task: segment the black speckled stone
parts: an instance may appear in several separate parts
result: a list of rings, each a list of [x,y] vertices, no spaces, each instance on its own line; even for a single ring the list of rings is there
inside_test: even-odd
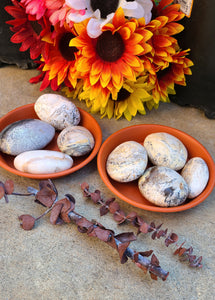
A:
[[[0,150],[4,153],[11,155],[17,155],[23,152],[32,150],[36,150],[44,148],[53,138],[55,134],[55,130],[54,127],[47,123],[40,120],[34,119],[24,119],[26,120],[21,120],[13,123],[9,125],[5,128],[3,130],[0,134]]]

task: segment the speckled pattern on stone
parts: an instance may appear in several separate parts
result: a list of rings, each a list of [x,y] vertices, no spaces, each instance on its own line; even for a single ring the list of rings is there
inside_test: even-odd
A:
[[[122,265],[117,252],[104,243],[92,237],[81,234],[73,224],[54,226],[50,224],[48,215],[39,221],[36,227],[31,231],[25,231],[20,228],[18,216],[29,213],[36,217],[44,212],[44,208],[34,202],[32,198],[12,196],[8,205],[1,199],[0,204],[0,300],[102,300],[214,300],[215,256],[215,221],[214,217],[215,205],[215,190],[209,197],[197,207],[178,213],[159,213],[144,211],[134,207],[117,198],[121,207],[126,213],[134,211],[143,216],[147,222],[153,221],[158,225],[163,223],[163,228],[178,234],[179,238],[178,244],[185,242],[186,247],[193,246],[194,252],[197,256],[203,255],[203,268],[199,270],[191,269],[184,263],[179,262],[178,257],[173,256],[174,246],[165,247],[162,239],[153,241],[149,235],[139,235],[137,241],[131,243],[130,247],[138,251],[144,251],[152,249],[159,260],[162,267],[170,272],[169,276],[165,282],[161,280],[154,281],[130,261]],[[194,108],[182,107],[172,103],[161,103],[158,109],[148,112],[145,116],[139,115],[129,122],[124,119],[116,120],[101,119],[99,115],[94,115],[101,127],[104,140],[116,131],[129,125],[144,124],[159,124],[174,127],[191,135],[206,147],[214,159],[215,157],[215,120],[207,119],[202,111]],[[117,226],[110,213],[100,218],[98,206],[83,198],[80,185],[83,181],[88,182],[92,189],[99,189],[105,198],[114,197],[98,175],[96,158],[80,170],[68,176],[53,180],[59,192],[59,197],[64,197],[64,193],[70,193],[76,198],[76,211],[90,219],[95,219],[106,227],[113,229],[117,233],[135,230],[130,224]],[[43,93],[39,91],[39,85],[31,85],[28,79],[39,74],[37,70],[22,70],[14,66],[0,67],[0,116],[19,106],[34,102]],[[15,183],[16,192],[26,192],[26,186],[38,187],[38,181],[14,175],[0,168],[0,180],[12,179]],[[77,106],[87,110],[84,102],[74,101]]]

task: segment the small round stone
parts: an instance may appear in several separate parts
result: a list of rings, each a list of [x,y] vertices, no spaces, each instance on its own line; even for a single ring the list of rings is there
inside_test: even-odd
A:
[[[174,170],[178,170],[182,169],[186,162],[188,154],[187,150],[183,143],[179,139],[172,135],[164,132],[160,132],[156,133],[153,133],[147,136],[144,141],[144,146],[148,154],[149,158],[153,165],[164,166],[170,168]]]
[[[127,141],[119,145],[109,154],[106,165],[106,169],[109,176],[113,179],[119,182],[129,182],[135,180],[141,176],[144,172],[148,163],[148,159],[146,151],[144,147],[139,143],[135,141]]]
[[[36,113],[40,119],[50,124],[58,130],[62,130],[68,126],[75,126],[79,124],[80,120],[80,113],[78,109],[75,104],[70,101],[66,98],[60,95],[56,94],[45,94],[41,96],[40,96],[35,103],[34,108]]]
[[[89,153],[93,148],[95,143],[94,138],[90,131],[86,128],[82,126],[70,126],[66,128],[59,134],[57,141],[57,144],[60,150],[61,151],[69,155],[77,157],[82,156]]]
[[[193,157],[187,162],[182,170],[181,174],[187,183],[189,188],[189,191],[188,198],[192,199],[199,195],[205,188],[208,182],[209,178],[209,171],[208,167],[206,163],[202,158],[198,157]]]
[[[148,168],[143,175],[139,179],[138,183],[138,187],[141,193],[149,202],[153,203],[158,206],[165,207],[170,207],[177,206],[183,203],[186,199],[188,195],[188,186],[183,177],[174,170],[166,167],[158,166],[153,166],[155,167]]]
[[[70,156],[63,153],[57,151],[45,150],[36,150],[34,151],[29,151],[22,153],[15,157],[14,161],[14,165],[17,170],[28,173],[35,174],[49,174],[63,171],[68,169],[72,167],[73,163],[73,159]]]
[[[0,134],[0,150],[4,153],[11,155],[17,155],[25,151],[36,150],[44,148],[53,138],[55,134],[55,130],[54,127],[47,123],[37,119],[25,119],[13,123],[9,125],[5,128],[3,130]]]

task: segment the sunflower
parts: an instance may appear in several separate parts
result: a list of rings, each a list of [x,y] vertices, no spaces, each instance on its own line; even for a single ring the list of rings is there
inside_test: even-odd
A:
[[[103,89],[101,88],[96,90],[92,93],[92,91],[90,87],[84,90],[82,89],[84,85],[79,85],[78,93],[74,93],[74,91],[69,92],[69,88],[65,88],[61,91],[65,92],[67,97],[72,97],[73,99],[78,96],[79,100],[84,100],[91,113],[100,113],[102,118],[106,116],[110,119],[111,118],[119,119],[123,116],[129,121],[138,113],[142,114],[146,114],[144,104],[146,104],[147,108],[151,110],[153,107],[157,108],[158,106],[153,100],[151,92],[154,87],[153,85],[148,83],[148,75],[138,77],[135,82],[127,80],[124,82],[122,87],[119,91],[115,90],[112,94],[107,88]],[[92,94],[95,96],[92,99]]]
[[[153,6],[151,0],[135,0],[131,1],[121,0],[111,0],[107,1],[101,0],[86,0],[82,1],[72,0],[66,0],[66,4],[72,8],[81,10],[85,10],[85,14],[80,15],[75,11],[69,14],[68,15],[68,19],[76,23],[81,22],[86,19],[90,18],[87,27],[87,31],[88,35],[92,38],[96,38],[102,34],[102,27],[106,24],[112,21],[114,15],[117,9],[121,7],[127,17],[140,18],[144,17],[148,23],[151,19],[151,11]]]
[[[182,51],[178,50],[175,55],[172,56],[172,61],[169,65],[169,67],[162,70],[160,70],[154,75],[150,75],[149,81],[153,86],[154,84],[154,88],[152,91],[152,95],[155,102],[156,104],[160,101],[165,102],[170,102],[169,96],[167,95],[171,94],[175,94],[175,84],[185,86],[186,84],[186,80],[185,75],[191,75],[192,73],[190,67],[193,66],[193,62],[189,59],[186,57],[189,53],[189,49]]]
[[[97,39],[93,39],[88,36],[86,28],[88,23],[88,19],[78,24],[73,24],[78,36],[71,40],[70,45],[80,50],[80,54],[76,62],[76,67],[84,81],[84,88],[92,87],[92,89],[103,89],[107,88],[111,93],[115,89],[120,90],[125,79],[135,81],[138,74],[143,71],[143,62],[137,57],[148,52],[152,49],[147,43],[152,34],[148,30],[143,30],[141,35],[135,32],[138,26],[138,22],[134,19],[128,21],[124,16],[122,8],[119,8],[116,12],[113,19],[112,24],[108,24],[103,27],[103,32]]]
[[[16,19],[7,21],[7,24],[12,25],[11,29],[14,33],[11,39],[12,43],[21,43],[20,51],[24,52],[25,51],[30,50],[30,56],[33,60],[37,58],[41,55],[46,56],[47,48],[46,42],[41,40],[47,33],[50,29],[50,25],[48,20],[44,15],[41,19],[37,20],[35,15],[28,15],[26,12],[26,6],[29,3],[21,3],[16,0],[13,1],[14,6],[5,6],[5,10]]]
[[[42,78],[49,81],[57,80],[57,86],[60,87],[63,83],[67,86],[75,88],[79,74],[76,69],[75,63],[79,56],[78,53],[78,49],[75,47],[70,47],[69,44],[71,40],[75,37],[75,31],[66,24],[65,23],[63,27],[55,26],[55,37],[52,44],[50,45],[49,52],[49,57],[45,60],[42,56],[43,67],[41,71],[49,74]]]
[[[151,31],[153,33],[152,37],[149,42],[152,47],[152,51],[149,53],[148,57],[153,63],[153,67],[156,72],[161,69],[166,69],[173,60],[172,56],[175,55],[178,44],[177,39],[173,37],[175,35],[181,32],[184,28],[180,23],[176,23],[184,17],[183,13],[179,11],[181,6],[177,4],[170,4],[174,1],[170,0],[161,0],[157,6],[154,6],[153,13],[156,17],[150,23],[146,25],[146,29]]]

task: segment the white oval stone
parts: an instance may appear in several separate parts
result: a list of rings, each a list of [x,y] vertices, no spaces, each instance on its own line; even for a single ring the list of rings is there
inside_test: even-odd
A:
[[[36,150],[44,148],[53,138],[55,134],[55,130],[54,127],[47,123],[37,119],[25,119],[13,123],[9,125],[5,128],[3,130],[0,134],[0,150],[5,153],[11,155],[17,155],[23,152],[32,150]]]
[[[146,168],[148,161],[147,153],[145,149],[142,145],[135,141],[127,141],[119,145],[109,154],[106,165],[106,169],[109,176],[113,179],[119,182],[129,182],[135,180],[141,176],[144,172]]]
[[[208,167],[206,163],[202,158],[198,157],[193,157],[187,162],[182,170],[181,174],[182,176],[185,180],[188,185],[189,189],[189,191],[188,198],[192,199],[199,195],[205,188],[208,182],[209,178],[209,171]]]
[[[148,168],[143,175],[139,178],[138,185],[140,191],[143,196],[149,201],[153,203],[158,206],[164,207],[168,207],[177,206],[183,203],[186,199],[188,195],[188,186],[183,177],[174,170],[166,167],[158,166],[153,166],[155,167]]]
[[[93,148],[95,143],[94,138],[90,131],[86,128],[82,126],[70,126],[66,128],[59,134],[57,141],[57,144],[60,150],[61,151],[69,155],[77,157],[82,156],[89,153]]]
[[[43,95],[39,97],[35,103],[34,108],[36,113],[40,119],[50,124],[56,128],[58,130],[62,130],[68,126],[75,126],[79,124],[80,120],[80,113],[78,109],[75,104],[70,101],[66,98],[60,95],[56,94],[43,94]]]
[[[48,150],[37,150],[33,151],[30,151],[24,152],[15,157],[14,161],[14,165],[17,170],[28,173],[35,174],[49,174],[63,171],[68,169],[72,167],[73,163],[73,159],[69,156],[61,152]]]
[[[149,158],[153,165],[160,166],[164,166],[176,170],[182,169],[186,162],[188,154],[187,150],[183,143],[179,139],[172,135],[164,132],[157,133],[152,133],[146,137],[143,144],[148,154]]]

